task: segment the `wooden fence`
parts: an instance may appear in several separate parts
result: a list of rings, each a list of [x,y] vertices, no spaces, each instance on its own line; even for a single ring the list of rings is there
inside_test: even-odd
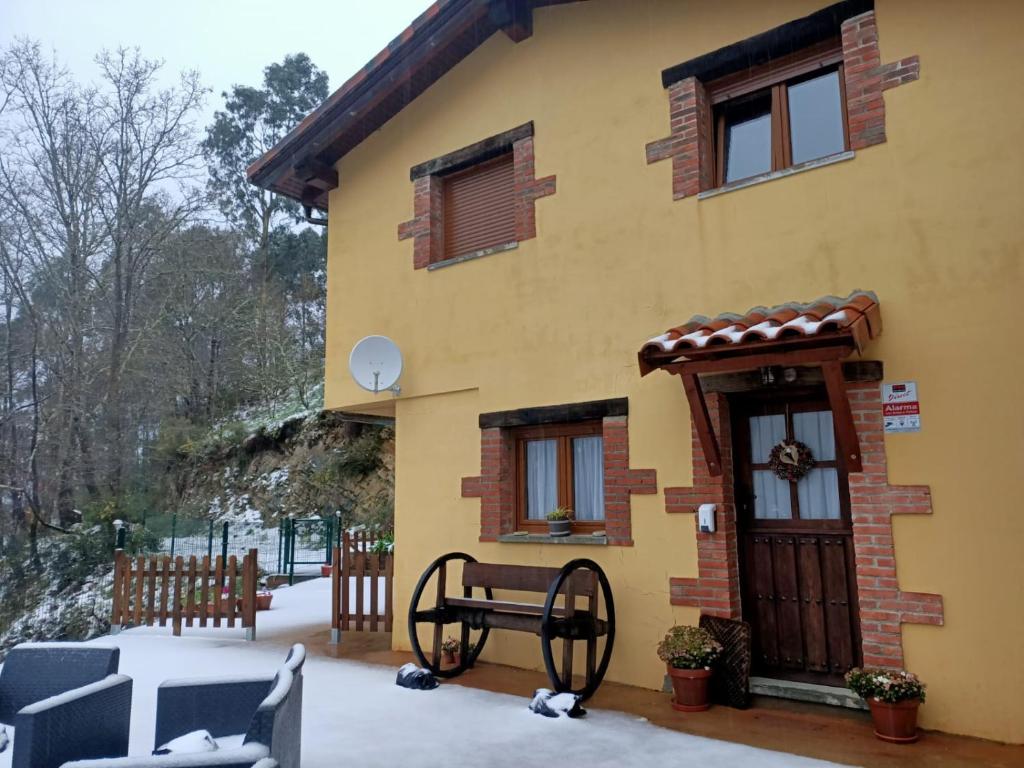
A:
[[[341,631],[352,631],[391,632],[393,625],[393,576],[394,558],[393,553],[372,553],[349,542],[347,533],[341,547],[334,550],[332,561],[332,621],[331,642],[339,643]]]
[[[111,620],[112,632],[126,626],[165,626],[170,620],[174,636],[180,635],[183,627],[206,626],[234,628],[238,622],[246,631],[246,639],[255,639],[255,625],[258,551],[251,548],[240,564],[233,554],[225,561],[219,554],[212,563],[209,556],[195,557],[143,556],[132,558],[119,549],[115,553],[113,604]]]
[[[351,532],[346,531],[342,533],[341,545],[343,550],[350,553],[359,552],[369,552],[381,538],[386,533],[374,530],[362,530]]]

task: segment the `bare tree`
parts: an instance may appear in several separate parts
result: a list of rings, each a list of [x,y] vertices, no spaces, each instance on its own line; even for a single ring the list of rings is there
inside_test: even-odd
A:
[[[97,156],[101,158],[98,205],[108,238],[102,285],[109,314],[109,327],[105,329],[109,358],[104,405],[105,419],[108,429],[108,486],[116,499],[120,494],[125,454],[125,430],[123,392],[124,371],[139,338],[135,317],[137,304],[151,261],[171,236],[201,209],[203,198],[198,184],[201,154],[193,121],[201,108],[205,92],[195,71],[183,74],[177,88],[158,90],[155,82],[162,63],[142,58],[138,49],[101,53],[97,58],[105,86],[99,98],[100,132],[92,139]]]
[[[63,526],[75,520],[73,496],[75,450],[88,456],[85,391],[90,372],[86,370],[86,339],[90,330],[89,293],[93,279],[92,270],[104,238],[97,211],[100,160],[87,138],[95,129],[97,110],[95,92],[79,88],[56,62],[43,56],[37,44],[18,42],[8,52],[3,70],[4,86],[8,96],[8,114],[15,113],[17,118],[6,121],[3,139],[6,149],[0,160],[0,183],[6,203],[22,223],[26,263],[55,311],[45,313],[45,331],[53,353],[48,372],[56,388],[57,429],[50,446],[56,468],[57,488],[54,497],[56,517]],[[85,465],[82,478],[92,494],[96,492],[95,478]]]

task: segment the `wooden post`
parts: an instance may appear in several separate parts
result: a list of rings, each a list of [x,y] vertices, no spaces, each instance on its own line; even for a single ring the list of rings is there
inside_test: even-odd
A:
[[[125,556],[124,561],[124,577],[122,581],[122,593],[121,597],[122,613],[122,623],[127,624],[131,622],[132,572],[132,561],[130,557]]]
[[[385,621],[384,632],[391,632],[393,625],[393,601],[392,597],[394,554],[389,552],[386,556],[385,583]]]
[[[221,625],[221,616],[223,609],[223,601],[222,597],[224,572],[224,561],[222,555],[217,555],[215,562],[215,579],[213,587],[214,591],[213,601],[214,609],[214,619],[213,626],[218,629]]]
[[[242,586],[243,592],[242,625],[245,630],[245,639],[249,641],[255,641],[256,605],[256,597],[258,573],[258,549],[250,549],[243,562],[243,582]]]
[[[352,559],[352,555],[350,549],[350,537],[348,532],[346,531],[343,538],[341,569],[340,580],[341,602],[342,606],[341,611],[341,631],[348,631],[350,628],[349,622],[350,608],[350,590],[351,584],[350,579]]]
[[[210,555],[205,555],[202,560],[200,577],[201,579],[201,586],[199,612],[199,626],[203,628],[207,627],[210,610],[209,592],[210,566],[211,559]]]
[[[237,581],[237,556],[231,555],[228,559],[227,580],[228,586],[227,609],[227,626],[234,629],[236,621],[236,611],[237,603],[236,599]]]
[[[180,636],[181,632],[182,604],[182,586],[184,562],[183,557],[179,555],[175,559],[175,567],[172,600],[172,632],[174,636]]]
[[[378,631],[378,620],[379,600],[378,593],[380,570],[380,554],[371,554],[367,556],[369,560],[370,602],[370,622],[369,631],[374,632]]]
[[[355,594],[356,608],[356,631],[363,631],[364,607],[364,579],[366,571],[366,556],[364,552],[358,551],[354,558],[356,575],[355,582],[356,596]]]
[[[145,561],[144,556],[140,555],[137,557],[136,572],[135,603],[133,613],[133,622],[134,626],[140,626],[142,622],[143,608]]]
[[[194,626],[195,602],[196,581],[197,569],[197,561],[195,555],[190,555],[188,563],[188,577],[186,587],[187,591],[186,598],[186,626],[190,628]]]
[[[122,581],[124,578],[124,569],[125,553],[119,549],[114,552],[114,576],[112,596],[111,627],[111,634],[117,634],[120,630],[122,626],[122,612],[121,597],[123,590]]]
[[[147,575],[148,579],[147,592],[148,595],[145,622],[147,626],[153,626],[154,622],[154,616],[156,612],[156,587],[157,557],[153,554],[149,560],[148,572]]]
[[[171,558],[168,556],[164,556],[161,576],[160,597],[159,622],[159,626],[163,627],[166,626],[168,615],[168,603],[170,588],[170,568]]]
[[[341,639],[341,619],[340,614],[341,610],[341,567],[342,551],[340,547],[335,547],[333,551],[331,566],[332,601],[331,606],[331,627],[330,644],[339,644]]]

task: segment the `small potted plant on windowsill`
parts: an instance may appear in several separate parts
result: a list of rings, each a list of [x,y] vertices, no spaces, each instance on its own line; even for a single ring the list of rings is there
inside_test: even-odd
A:
[[[442,642],[441,646],[442,662],[451,665],[456,665],[460,663],[460,641],[453,637],[448,637]]]
[[[904,670],[896,670],[869,668],[853,668],[846,675],[847,686],[868,703],[871,713],[876,735],[879,739],[894,743],[912,743],[918,739],[917,726],[918,706],[925,701],[925,686],[915,675]]]
[[[550,537],[564,537],[570,535],[571,531],[572,514],[572,510],[562,507],[557,507],[546,515]]]
[[[722,651],[722,647],[707,630],[694,626],[678,625],[671,628],[657,648],[659,658],[665,662],[673,687],[672,707],[678,711],[691,712],[702,711],[709,708],[709,683],[712,673],[712,665]]]

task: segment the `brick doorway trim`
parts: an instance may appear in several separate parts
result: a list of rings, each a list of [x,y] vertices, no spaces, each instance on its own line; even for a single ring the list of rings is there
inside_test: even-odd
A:
[[[849,474],[849,482],[863,659],[865,666],[898,668],[903,666],[902,623],[942,625],[945,620],[941,595],[904,591],[899,588],[891,516],[899,514],[932,514],[930,490],[927,485],[901,486],[889,485],[881,410],[881,387],[879,382],[854,382],[846,386],[861,445],[863,472]],[[694,483],[691,487],[665,487],[666,513],[693,512],[702,503],[718,504],[718,529],[712,534],[697,532],[698,576],[670,578],[670,598],[671,604],[696,607],[704,614],[739,619],[742,615],[731,432],[728,402],[720,392],[707,395],[708,411],[721,446],[723,471],[719,477],[710,476],[696,429],[691,427]]]

